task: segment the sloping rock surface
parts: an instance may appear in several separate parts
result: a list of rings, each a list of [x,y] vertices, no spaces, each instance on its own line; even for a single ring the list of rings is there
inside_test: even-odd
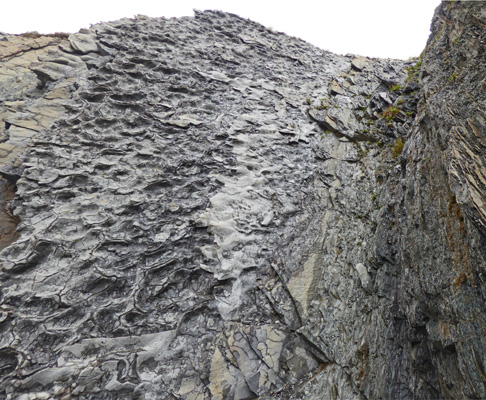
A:
[[[0,254],[0,393],[7,399],[301,399],[486,398],[484,281],[486,237],[485,150],[486,142],[484,44],[485,9],[480,2],[444,3],[437,9],[426,50],[419,61],[384,60],[335,55],[231,14],[211,11],[197,12],[193,18],[168,19],[134,18],[96,25],[64,39],[1,36],[0,119],[4,126],[0,147],[1,201],[6,222],[0,222],[4,250]]]

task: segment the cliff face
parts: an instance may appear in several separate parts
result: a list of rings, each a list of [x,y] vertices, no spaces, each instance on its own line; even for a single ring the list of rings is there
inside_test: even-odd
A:
[[[0,392],[6,399],[254,399],[293,399],[486,398],[484,273],[486,265],[486,196],[485,45],[486,8],[479,2],[449,2],[437,7],[431,35],[420,61],[384,60],[335,55],[233,15],[216,12],[197,12],[194,18],[152,19],[144,17],[100,24],[67,38],[0,36],[1,59],[0,120],[4,129],[0,145],[1,211]]]

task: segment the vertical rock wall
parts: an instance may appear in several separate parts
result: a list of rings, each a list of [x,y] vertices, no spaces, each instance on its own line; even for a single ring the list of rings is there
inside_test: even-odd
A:
[[[416,129],[412,131],[409,143],[405,152],[407,169],[404,178],[403,205],[400,236],[402,241],[400,262],[408,268],[400,301],[402,313],[415,322],[422,321],[426,331],[431,364],[437,369],[438,380],[437,391],[445,398],[482,398],[486,396],[485,355],[485,295],[484,276],[486,264],[485,218],[486,183],[485,152],[486,126],[484,117],[485,97],[485,45],[486,8],[483,2],[445,2],[437,10],[432,26],[432,33],[425,50],[421,73],[421,100]]]
[[[0,331],[0,393],[7,399],[247,399],[484,398],[484,254],[485,243],[484,106],[484,30],[486,12],[478,2],[442,4],[436,11],[427,48],[419,61],[382,60],[332,54],[233,15],[217,12],[196,12],[195,18],[155,19],[140,17],[96,25],[66,39],[2,37],[4,81],[0,118],[5,124],[1,171],[5,181],[2,200],[12,225],[0,225],[10,236],[1,254]]]

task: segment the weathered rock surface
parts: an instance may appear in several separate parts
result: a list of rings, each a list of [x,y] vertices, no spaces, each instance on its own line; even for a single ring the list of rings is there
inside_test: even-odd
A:
[[[439,5],[432,24],[433,31],[421,61],[384,60],[335,55],[228,13],[197,11],[194,18],[168,19],[135,18],[100,24],[64,39],[0,36],[0,115],[4,135],[0,144],[0,246],[5,249],[0,253],[0,394],[7,399],[331,399],[486,398],[484,281],[486,237],[485,148],[486,144],[484,32],[486,9],[479,1]]]

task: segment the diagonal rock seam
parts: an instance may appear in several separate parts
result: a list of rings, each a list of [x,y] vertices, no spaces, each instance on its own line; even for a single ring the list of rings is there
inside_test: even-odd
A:
[[[0,35],[0,127],[4,126],[0,148],[0,394],[7,399],[254,399],[486,398],[484,281],[486,225],[484,22],[486,9],[480,2],[445,2],[436,9],[431,35],[420,59],[407,61],[336,55],[229,13],[196,10],[195,16],[176,19],[137,17],[92,26],[66,38]]]

